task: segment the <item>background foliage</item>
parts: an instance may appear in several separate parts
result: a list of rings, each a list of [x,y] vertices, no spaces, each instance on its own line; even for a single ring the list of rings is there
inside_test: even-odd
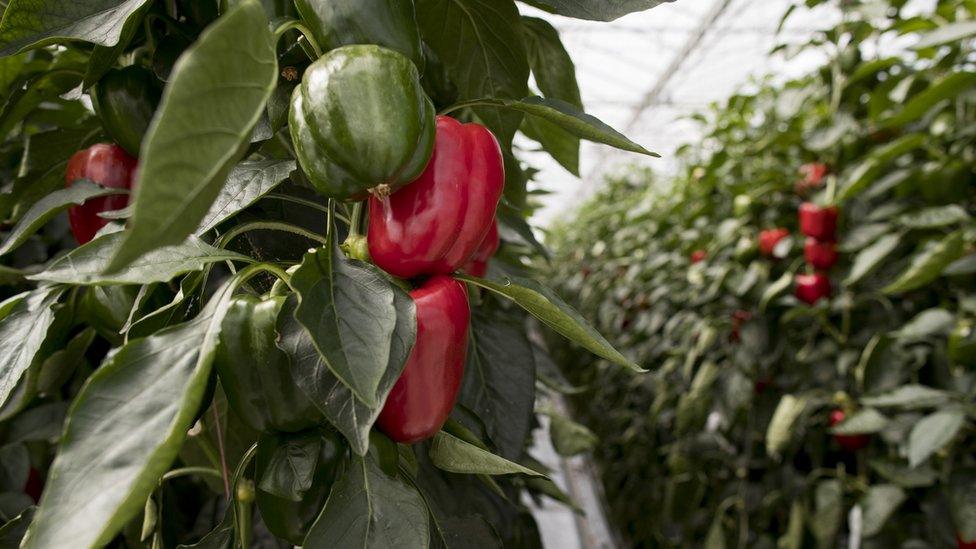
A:
[[[556,360],[581,391],[573,400],[578,415],[602,439],[595,449],[613,518],[626,540],[636,546],[849,547],[859,538],[863,547],[947,547],[976,536],[976,438],[974,434],[976,374],[972,342],[976,302],[973,286],[976,268],[974,211],[976,102],[972,44],[976,6],[966,1],[941,0],[933,12],[907,17],[903,1],[843,2],[843,22],[816,34],[808,43],[778,48],[785,56],[812,49],[822,53],[827,62],[806,76],[785,83],[771,79],[695,118],[705,127],[705,140],[683,148],[681,175],[664,181],[644,171],[618,177],[552,234],[559,289],[628,356],[654,372],[638,377],[608,367],[556,341]],[[839,204],[841,262],[831,271],[834,297],[810,308],[793,297],[794,276],[806,270],[796,210],[804,199]],[[786,226],[794,235],[771,259],[757,254],[759,230]],[[821,187],[804,185],[800,167],[809,162],[826,162],[832,173]],[[841,448],[833,434],[869,434],[868,448],[851,453]],[[836,408],[847,410],[849,420],[832,429],[827,416]],[[705,249],[706,260],[692,265],[691,253]]]

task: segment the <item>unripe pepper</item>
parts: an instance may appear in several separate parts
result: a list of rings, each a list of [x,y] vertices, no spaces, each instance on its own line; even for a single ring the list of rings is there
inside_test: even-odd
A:
[[[692,264],[696,264],[706,259],[707,257],[707,252],[703,249],[697,249],[692,252],[690,256],[690,260]]]
[[[295,5],[300,15],[321,47],[325,51],[348,45],[361,44],[375,44],[398,52],[411,59],[422,72],[424,65],[419,29],[417,25],[413,2],[401,0],[295,0]]]
[[[496,253],[500,245],[500,241],[497,221],[493,221],[488,233],[475,253],[467,264],[463,267],[463,271],[475,277],[483,277],[487,274],[489,261]]]
[[[68,187],[80,179],[87,179],[104,187],[126,189],[131,189],[135,178],[137,160],[116,144],[97,144],[75,153],[68,162],[66,174],[66,183]],[[68,212],[71,231],[79,245],[91,241],[97,232],[109,222],[98,216],[99,213],[126,208],[129,202],[129,194],[119,194],[89,199],[84,204],[71,207]]]
[[[831,284],[828,276],[820,271],[814,274],[802,275],[796,275],[796,288],[795,292],[798,299],[810,305],[814,304],[822,298],[829,298],[831,294]]]
[[[401,375],[391,391],[377,422],[379,429],[397,443],[412,443],[432,437],[445,423],[456,401],[461,384],[466,354],[470,313],[466,290],[463,284],[447,276],[439,275],[431,278],[420,287],[410,293],[416,305],[417,336],[416,341]]]
[[[138,156],[142,140],[159,103],[161,92],[159,85],[153,73],[142,67],[133,65],[120,69],[113,69],[106,73],[92,89],[91,94],[93,105],[101,120],[106,133],[120,146],[133,156]]]
[[[865,448],[870,442],[870,435],[838,435],[832,435],[842,449],[852,452]],[[842,409],[836,409],[831,412],[829,419],[830,427],[843,422],[847,416]]]
[[[761,231],[759,235],[759,246],[761,254],[766,257],[773,257],[775,254],[775,248],[781,241],[789,236],[790,232],[788,229],[780,227],[781,228],[770,229]]]
[[[420,177],[399,191],[386,198],[371,197],[369,201],[369,224],[367,237],[370,256],[376,265],[397,277],[410,278],[420,275],[448,274],[464,266],[476,252],[490,229],[504,185],[505,173],[499,144],[491,132],[479,124],[463,124],[448,116],[438,116],[437,121],[437,136],[431,161]]]
[[[825,271],[831,269],[836,263],[838,259],[838,254],[835,243],[831,241],[821,241],[812,237],[808,237],[805,242],[804,249],[804,255],[806,262],[815,269]]]
[[[276,431],[291,432],[313,427],[323,422],[321,414],[313,403],[295,383],[291,375],[288,356],[275,345],[277,334],[275,328],[277,317],[285,298],[281,297],[260,298],[252,295],[239,295],[232,299],[223,321],[215,359],[215,367],[230,404],[245,424],[258,431],[269,432]]]
[[[384,197],[421,175],[430,158],[435,136],[434,107],[422,90],[416,66],[404,56],[394,51],[374,45],[355,45],[333,49],[307,68],[301,84],[293,92],[289,114],[290,129],[298,161],[313,187],[325,196],[341,200],[362,200],[370,191]]]
[[[822,207],[810,202],[804,202],[799,209],[799,223],[801,232],[807,236],[815,238],[822,241],[832,241],[836,240],[836,228],[838,216],[838,209],[835,207]]]
[[[340,436],[332,430],[323,429],[310,432],[267,434],[261,436],[255,457],[255,469],[258,482],[256,493],[256,503],[265,524],[270,532],[294,545],[302,545],[308,531],[317,518],[329,495],[345,454],[345,446]],[[322,437],[311,485],[298,502],[262,490],[260,481],[280,448],[289,442],[310,437]]]

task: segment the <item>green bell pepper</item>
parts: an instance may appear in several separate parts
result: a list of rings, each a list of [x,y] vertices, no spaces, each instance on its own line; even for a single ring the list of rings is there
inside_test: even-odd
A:
[[[260,298],[249,295],[240,295],[233,298],[223,321],[215,359],[215,367],[230,404],[245,424],[258,431],[267,432],[278,431],[291,432],[303,430],[323,423],[322,415],[314,404],[294,382],[291,375],[288,356],[275,345],[276,337],[275,322],[284,301],[283,297]]]
[[[113,69],[106,73],[92,89],[91,96],[94,108],[99,115],[106,133],[119,145],[133,156],[138,156],[142,140],[159,103],[161,92],[158,82],[152,72],[140,66],[129,66],[121,69]]]
[[[382,197],[414,180],[422,173],[432,153],[435,125],[433,104],[423,92],[416,66],[400,53],[374,45],[355,45],[334,49],[307,68],[301,84],[293,93],[289,116],[291,134],[298,160],[310,182],[322,195],[341,200],[362,200],[370,192]]]
[[[302,545],[308,530],[317,518],[329,495],[333,483],[340,469],[346,449],[342,438],[332,430],[322,429],[293,434],[281,434],[265,435],[260,438],[255,460],[257,484],[256,503],[262,518],[269,531],[295,545]]]
[[[318,0],[295,0],[295,5],[301,17],[323,50],[328,51],[342,46],[358,44],[375,44],[399,52],[413,61],[422,73],[424,66],[424,59],[421,48],[421,40],[412,0],[332,0],[325,2]]]

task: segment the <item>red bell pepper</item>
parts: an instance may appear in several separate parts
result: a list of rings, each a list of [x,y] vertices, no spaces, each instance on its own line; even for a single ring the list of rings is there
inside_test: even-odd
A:
[[[825,271],[831,269],[836,263],[838,259],[838,254],[835,243],[831,241],[821,241],[811,237],[808,237],[805,242],[804,251],[804,256],[807,263],[816,269]]]
[[[810,202],[804,202],[799,209],[799,222],[801,232],[807,236],[815,238],[822,241],[832,241],[836,240],[836,228],[838,216],[838,210],[835,206],[827,207],[822,207]]]
[[[491,132],[479,124],[463,124],[447,116],[437,116],[435,147],[431,160],[419,178],[385,198],[371,197],[369,201],[369,225],[367,239],[370,256],[375,264],[391,274],[403,278],[411,278],[421,275],[448,274],[460,268],[471,259],[489,232],[504,185],[505,173],[499,144]]]
[[[759,235],[759,247],[762,255],[768,257],[773,257],[776,246],[784,239],[790,235],[790,231],[788,229],[780,227],[781,228],[770,229],[761,231]]]
[[[129,155],[123,148],[114,144],[100,143],[76,152],[69,160],[66,173],[66,186],[70,187],[75,182],[81,179],[87,179],[105,187],[131,189],[135,176],[137,159]],[[90,199],[81,205],[71,207],[68,212],[71,231],[79,244],[84,244],[92,240],[97,232],[109,222],[98,216],[99,213],[126,208],[129,202],[129,194],[119,194]]]
[[[707,257],[707,252],[703,249],[699,249],[692,252],[690,256],[690,260],[692,264],[696,264],[706,259]]]
[[[479,277],[483,277],[487,274],[489,261],[496,253],[500,245],[500,240],[497,221],[493,221],[487,235],[469,262],[464,266],[463,271],[473,276]]]
[[[831,286],[829,278],[825,273],[817,272],[817,273],[806,275],[797,275],[796,280],[796,297],[802,301],[810,305],[814,304],[822,298],[829,298],[831,294]]]
[[[24,491],[28,496],[32,498],[35,503],[39,502],[43,491],[45,480],[37,469],[33,467],[30,467],[28,477],[24,487]]]
[[[415,343],[402,373],[389,395],[377,421],[377,426],[395,442],[412,443],[431,437],[439,431],[452,411],[460,389],[466,354],[470,313],[465,285],[448,276],[436,275],[410,294],[416,305],[417,334]]]
[[[958,531],[956,535],[957,543],[957,549],[976,549],[976,539],[968,540],[970,541],[963,540],[962,536]]]
[[[800,172],[803,177],[803,182],[807,187],[812,188],[821,186],[825,177],[829,172],[829,168],[826,164],[818,162],[806,163],[800,167]]]
[[[847,451],[852,452],[865,448],[870,443],[870,435],[833,435],[840,447]],[[843,422],[847,416],[842,409],[836,409],[831,412],[829,419],[830,427]]]

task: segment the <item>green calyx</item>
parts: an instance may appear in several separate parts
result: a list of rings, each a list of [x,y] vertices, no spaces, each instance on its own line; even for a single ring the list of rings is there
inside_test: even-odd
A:
[[[143,138],[160,100],[161,90],[155,76],[147,69],[134,65],[119,69],[110,70],[91,90],[92,102],[106,132],[115,142],[133,156],[138,156]]]
[[[419,177],[430,158],[434,142],[435,114],[433,105],[422,89],[416,65],[400,53],[374,45],[345,46],[331,51],[307,68],[302,83],[294,91],[289,115],[290,129],[298,160],[312,185],[323,195],[340,200],[362,200],[372,189],[379,194],[392,192]]]
[[[332,0],[325,2],[318,0],[296,0],[295,5],[303,21],[309,28],[323,50],[330,50],[344,46],[358,44],[375,44],[399,52],[414,62],[418,69],[423,71],[424,65],[420,35],[416,20],[413,2],[400,0]]]

